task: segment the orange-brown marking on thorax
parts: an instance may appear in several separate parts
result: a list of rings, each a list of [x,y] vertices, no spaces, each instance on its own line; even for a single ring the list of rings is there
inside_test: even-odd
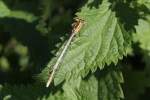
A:
[[[75,18],[75,22],[72,24],[73,30],[72,28],[72,33],[78,33],[82,27],[84,23],[84,20],[77,18]]]

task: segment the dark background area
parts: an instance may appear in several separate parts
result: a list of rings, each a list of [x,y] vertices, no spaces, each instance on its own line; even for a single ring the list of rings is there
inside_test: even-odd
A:
[[[76,12],[88,1],[84,0],[83,1],[79,0],[3,0],[8,6],[12,10],[19,10],[28,12],[33,14],[39,18],[32,23],[26,22],[25,20],[12,18],[0,18],[0,84],[3,85],[9,84],[8,89],[12,85],[16,85],[16,87],[20,85],[30,88],[35,85],[36,81],[34,77],[35,76],[40,73],[47,63],[54,55],[52,54],[58,50],[57,45],[61,45],[68,37],[71,30],[71,25]],[[131,100],[149,100],[150,96],[150,88],[146,85],[145,81],[150,83],[150,66],[145,59],[149,59],[149,56],[144,56],[147,55],[145,51],[141,50],[138,43],[133,43],[133,53],[124,58],[120,63],[125,66],[122,67],[125,82],[122,86],[124,90],[126,100],[130,100],[132,98],[136,97],[136,99]],[[147,13],[147,9],[143,6],[142,8],[141,6],[132,8],[128,5],[133,2],[132,0],[125,3],[121,2],[121,1],[114,5],[111,10],[116,11],[116,15],[120,21],[120,22],[125,24],[127,31],[134,30],[134,25],[137,25],[139,16],[138,10],[143,10]],[[101,3],[100,0],[95,0],[90,6],[96,8],[99,3]],[[45,91],[41,95],[48,93],[48,90],[40,86],[37,88],[42,90],[40,91]],[[116,0],[109,0],[113,4]],[[57,90],[58,86],[53,90]],[[29,92],[25,90],[24,92]],[[9,91],[13,90],[10,89]]]

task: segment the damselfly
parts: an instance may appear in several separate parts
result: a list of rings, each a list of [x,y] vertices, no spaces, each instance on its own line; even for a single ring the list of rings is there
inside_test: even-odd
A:
[[[69,39],[64,47],[64,48],[57,60],[55,64],[52,69],[52,71],[47,82],[46,87],[50,87],[49,86],[51,83],[55,73],[58,68],[59,65],[62,60],[63,57],[71,42],[73,38],[80,30],[84,24],[84,20],[77,18],[75,18],[75,22],[72,24],[73,30],[72,28],[71,37],[70,35]]]

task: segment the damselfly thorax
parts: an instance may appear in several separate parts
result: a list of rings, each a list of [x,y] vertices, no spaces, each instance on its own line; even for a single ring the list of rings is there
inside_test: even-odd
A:
[[[76,17],[75,19],[74,17],[75,21],[72,25],[73,29],[72,28],[72,33],[78,33],[82,27],[84,23],[84,20],[81,19]]]

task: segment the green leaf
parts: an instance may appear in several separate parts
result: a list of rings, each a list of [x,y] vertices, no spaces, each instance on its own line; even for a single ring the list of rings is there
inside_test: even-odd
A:
[[[10,14],[10,10],[8,8],[4,3],[4,2],[0,0],[0,18],[2,18],[8,16]]]
[[[119,70],[108,69],[110,70],[106,70],[106,71],[103,77],[102,75],[99,82],[99,93],[100,93],[102,94],[99,94],[99,98],[101,98],[98,100],[120,100],[120,98],[124,98],[124,96],[120,83],[123,83],[124,82],[122,74]]]
[[[40,99],[40,100],[70,100],[70,99],[67,98],[67,97],[64,96],[64,93],[60,92],[60,91],[56,92],[55,94],[51,94],[47,96],[43,96],[43,98]],[[72,99],[71,100],[72,100]]]
[[[115,69],[117,68],[107,68],[107,69],[100,71],[97,73],[102,73],[96,77],[93,75],[83,80],[82,81],[81,77],[77,79],[73,79],[66,82],[63,87],[64,91],[64,95],[70,100],[120,100],[120,98],[124,98],[124,96],[120,85],[123,81],[122,73],[118,70]]]
[[[91,77],[87,79],[89,80],[82,80],[81,77],[80,77],[76,79],[72,79],[66,82],[65,83],[63,87],[64,91],[64,94],[66,98],[67,96],[68,100],[98,100],[98,80],[92,75],[93,76],[89,76]]]
[[[7,17],[13,18],[20,19],[24,20],[28,22],[32,22],[38,19],[37,18],[35,15],[34,15],[24,11],[11,11],[10,15]]]
[[[142,49],[150,51],[150,15],[149,17],[148,15],[146,20],[142,19],[139,19],[138,24],[139,25],[135,26],[136,30],[136,34],[134,34],[134,41],[141,43],[140,44],[140,46]]]
[[[32,22],[36,20],[38,18],[36,16],[30,13],[23,11],[17,11],[19,10],[14,11],[8,8],[6,4],[2,1],[0,0],[0,18],[8,17],[9,18],[14,18],[26,20],[28,22]]]
[[[150,1],[148,0],[137,0],[137,3],[145,5],[150,11]]]
[[[90,71],[95,72],[98,66],[101,69],[103,69],[105,64],[110,65],[112,62],[116,64],[120,58],[121,60],[124,54],[125,56],[126,54],[126,50],[129,44],[129,38],[128,33],[125,32],[123,28],[119,24],[114,12],[111,11],[110,7],[110,3],[104,0],[99,6],[98,8],[91,8],[88,6],[90,2],[85,5],[81,10],[81,12],[77,13],[77,16],[85,21],[85,24],[81,30],[74,39],[64,57],[62,62],[59,67],[55,75],[54,81],[55,85],[60,84],[63,80],[67,79],[67,81],[71,77],[76,77],[81,76],[83,77],[87,75]],[[52,67],[56,61],[57,58],[60,54],[62,50],[59,50],[55,58],[52,59],[48,65],[49,66],[45,68],[41,74],[44,74],[46,80],[48,77],[48,73],[46,73],[46,70],[49,70],[49,67],[53,68]]]

